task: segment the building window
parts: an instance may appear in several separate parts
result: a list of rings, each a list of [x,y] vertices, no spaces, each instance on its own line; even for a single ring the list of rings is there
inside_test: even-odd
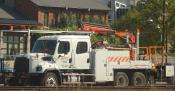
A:
[[[48,12],[44,12],[44,26],[48,26],[49,14]]]
[[[78,42],[76,50],[76,53],[79,54],[86,53],[88,49],[87,46],[88,48],[87,43],[88,42]]]

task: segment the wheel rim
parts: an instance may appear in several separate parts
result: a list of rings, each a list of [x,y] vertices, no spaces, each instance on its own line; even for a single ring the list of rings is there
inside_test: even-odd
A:
[[[124,78],[120,77],[119,77],[116,83],[118,87],[119,86],[124,86],[124,80],[125,82]]]
[[[141,78],[136,78],[135,81],[135,85],[143,85],[143,82]]]
[[[129,82],[127,74],[123,72],[118,72],[115,76],[114,81],[115,79],[115,86],[122,87],[128,86]]]
[[[132,79],[133,79],[133,82],[132,82],[134,86],[142,86],[146,85],[146,79],[143,73],[139,72],[135,72]]]
[[[46,81],[46,86],[51,86],[49,87],[57,86],[57,83],[55,78],[51,77],[49,77]]]

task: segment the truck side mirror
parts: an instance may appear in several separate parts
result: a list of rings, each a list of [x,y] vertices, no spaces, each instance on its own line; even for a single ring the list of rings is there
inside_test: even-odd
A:
[[[90,47],[93,49],[97,48],[96,47],[96,45],[94,44]]]
[[[58,58],[63,57],[66,55],[64,54],[60,54],[59,53]]]

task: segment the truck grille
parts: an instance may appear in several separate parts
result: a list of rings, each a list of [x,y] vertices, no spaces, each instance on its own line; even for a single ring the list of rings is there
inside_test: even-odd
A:
[[[15,72],[25,72],[25,73],[29,72],[29,59],[24,57],[17,57],[15,60],[14,68]]]

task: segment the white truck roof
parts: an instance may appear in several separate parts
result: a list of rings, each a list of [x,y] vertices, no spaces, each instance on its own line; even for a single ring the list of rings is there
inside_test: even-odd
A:
[[[91,38],[87,35],[52,35],[50,36],[43,36],[38,39],[39,40],[52,40],[65,39],[87,39]]]

